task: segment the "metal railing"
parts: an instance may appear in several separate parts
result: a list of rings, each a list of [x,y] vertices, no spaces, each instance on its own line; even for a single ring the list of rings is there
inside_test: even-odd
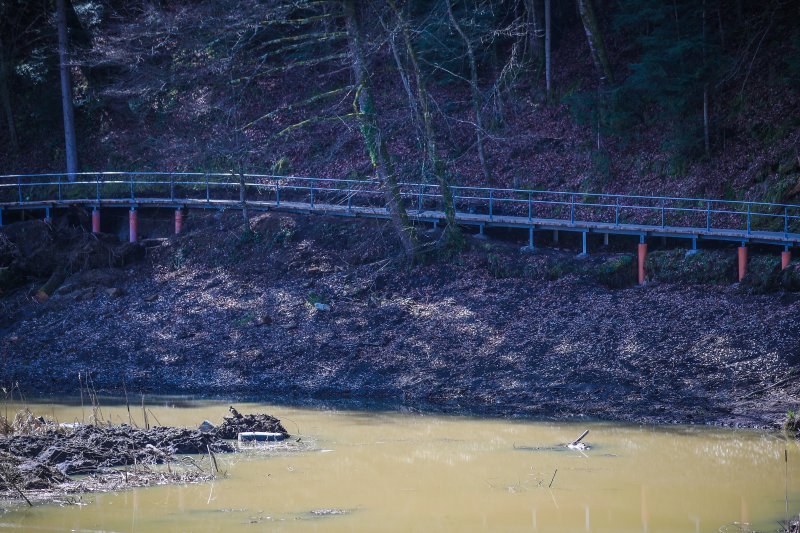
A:
[[[243,202],[250,206],[266,203],[279,207],[302,204],[313,210],[334,206],[347,211],[385,208],[385,194],[376,180],[359,180],[249,174],[182,172],[84,172],[75,175],[75,181],[69,181],[66,174],[17,174],[0,176],[0,208],[80,203],[98,205],[111,201],[144,204],[151,202],[216,206],[235,206]],[[468,223],[509,223],[520,225],[553,222],[578,228],[593,224],[601,224],[619,230],[642,228],[666,232],[692,230],[706,234],[731,231],[747,235],[768,233],[789,242],[800,241],[800,205],[714,199],[569,192],[526,189],[451,186],[458,219]],[[412,216],[439,219],[444,209],[440,185],[429,183],[399,183],[399,192]]]

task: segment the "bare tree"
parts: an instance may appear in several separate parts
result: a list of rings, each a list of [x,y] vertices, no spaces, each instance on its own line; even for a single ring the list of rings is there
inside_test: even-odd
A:
[[[6,121],[10,143],[12,150],[16,152],[18,148],[18,141],[13,110],[11,104],[9,85],[10,75],[10,58],[7,58],[4,45],[0,37],[0,98]]]
[[[544,0],[545,22],[545,64],[546,86],[546,92],[548,101],[552,98],[552,93],[551,44],[552,40],[551,21],[551,0]]]
[[[78,168],[75,127],[74,122],[74,112],[72,98],[72,84],[70,71],[66,5],[67,0],[57,0],[58,51],[59,55],[61,91],[66,154],[66,169],[70,181],[74,181]]]
[[[482,115],[483,98],[478,83],[477,65],[473,46],[469,38],[463,30],[454,15],[450,4],[450,0],[445,0],[448,16],[454,28],[464,42],[466,47],[467,54],[470,72],[470,85],[472,96],[472,103],[475,116],[475,125],[478,156],[485,182],[489,184],[493,183],[491,177],[486,160],[484,145],[484,131]]]
[[[422,139],[427,159],[439,186],[443,201],[443,207],[446,217],[448,238],[452,241],[459,241],[461,237],[461,232],[456,222],[455,207],[452,189],[448,178],[445,162],[438,156],[435,133],[430,105],[430,96],[420,67],[416,49],[413,43],[408,25],[397,6],[394,0],[386,0],[398,20],[398,25],[404,41],[407,56],[416,89],[418,104],[412,96],[411,98],[413,110],[420,118],[422,123]],[[403,73],[403,67],[398,57],[398,69]],[[403,74],[404,79],[409,77]]]
[[[366,147],[384,193],[391,220],[400,239],[407,256],[411,258],[415,255],[415,241],[413,231],[402,197],[380,124],[372,93],[369,70],[363,49],[363,38],[361,18],[361,0],[342,0],[347,30],[351,65],[357,89],[354,106]]]

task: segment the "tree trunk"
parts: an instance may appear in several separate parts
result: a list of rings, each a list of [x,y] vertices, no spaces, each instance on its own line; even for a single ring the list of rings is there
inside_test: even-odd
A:
[[[66,13],[66,0],[57,0],[58,50],[59,54],[61,91],[65,140],[66,156],[66,169],[70,181],[74,181],[78,169],[76,139],[74,123],[74,113],[72,99],[72,86],[68,53],[68,37]]]
[[[546,86],[546,91],[548,102],[552,96],[551,55],[551,44],[552,38],[551,33],[551,0],[544,0],[545,22],[545,64]]]
[[[13,112],[11,104],[9,85],[10,59],[6,58],[3,44],[0,40],[0,98],[2,102],[3,111],[6,118],[8,132],[11,148],[15,153],[18,149],[18,141]]]
[[[600,81],[601,85],[612,84],[614,83],[613,73],[610,66],[602,33],[599,27],[592,2],[592,0],[577,0],[578,8],[582,21],[593,61],[600,77]]]
[[[544,56],[544,30],[542,26],[540,10],[535,9],[537,0],[525,0],[525,5],[531,30],[529,34],[529,40],[532,50],[532,55],[536,62],[537,71],[541,67]]]
[[[426,155],[432,167],[434,175],[437,180],[441,192],[446,219],[448,238],[455,241],[460,241],[461,235],[460,229],[456,223],[454,198],[447,174],[445,163],[438,156],[432,117],[430,110],[428,90],[420,68],[416,50],[413,44],[408,27],[401,13],[393,0],[386,0],[395,14],[399,22],[417,91],[423,126],[423,139]]]
[[[415,252],[415,245],[413,231],[404,204],[380,126],[371,92],[369,72],[363,52],[361,23],[359,15],[359,8],[362,0],[342,0],[349,42],[351,64],[357,89],[354,105],[369,156],[380,181],[392,222],[408,257],[413,259]]]
[[[390,30],[389,43],[396,66],[409,102],[409,106],[411,111],[412,120],[420,145],[424,147],[425,144],[423,139],[424,135],[420,110],[410,84],[409,77],[406,72],[397,47],[396,40],[395,31]]]
[[[491,184],[492,180],[488,168],[486,161],[484,147],[484,130],[482,122],[482,98],[478,84],[477,69],[473,46],[454,16],[449,0],[445,0],[445,4],[447,8],[448,15],[456,31],[460,36],[464,42],[466,47],[470,70],[470,82],[472,93],[472,103],[474,108],[478,155],[484,179],[487,184]]]

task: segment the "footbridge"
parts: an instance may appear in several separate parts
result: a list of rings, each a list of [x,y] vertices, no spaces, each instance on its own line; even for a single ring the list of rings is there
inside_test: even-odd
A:
[[[536,232],[549,231],[558,240],[560,231],[580,234],[584,254],[588,253],[588,235],[601,234],[607,245],[609,235],[638,236],[639,281],[643,282],[648,238],[661,237],[688,239],[694,251],[700,241],[730,241],[738,243],[739,278],[746,274],[748,244],[756,243],[781,246],[781,264],[784,269],[791,260],[791,248],[800,245],[800,205],[718,199],[653,196],[460,186],[452,186],[457,223],[476,228],[481,235],[487,227],[519,228],[528,232],[529,249],[533,249]],[[187,209],[229,209],[320,214],[347,217],[389,218],[384,192],[376,181],[253,174],[178,172],[83,172],[69,176],[65,174],[17,174],[0,176],[0,226],[6,211],[36,211],[49,221],[54,210],[83,206],[92,210],[92,231],[101,231],[101,210],[115,208],[129,211],[129,240],[138,240],[138,211],[142,208],[170,208],[175,210],[175,231],[180,234]],[[430,183],[399,183],[399,190],[410,218],[416,222],[436,225],[446,220],[440,186]]]

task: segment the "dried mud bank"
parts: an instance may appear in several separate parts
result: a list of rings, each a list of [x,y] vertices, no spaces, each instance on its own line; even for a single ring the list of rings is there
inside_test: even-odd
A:
[[[516,242],[471,240],[466,250],[450,258],[434,257],[409,268],[396,260],[398,247],[388,228],[375,221],[345,221],[269,213],[252,220],[252,231],[243,233],[240,215],[191,213],[185,234],[174,238],[153,228],[144,259],[123,268],[104,268],[75,273],[44,303],[28,297],[42,280],[32,280],[0,297],[0,369],[4,383],[18,382],[28,394],[76,393],[78,372],[90,372],[97,388],[111,392],[127,387],[138,392],[252,396],[285,402],[327,399],[380,402],[420,409],[502,416],[571,418],[586,417],[652,423],[696,423],[774,427],[800,405],[800,298],[783,279],[770,274],[771,286],[754,282],[733,284],[712,253],[690,264],[708,264],[710,275],[687,284],[652,281],[645,287],[630,286],[634,276],[626,242],[612,242],[612,249],[595,248],[588,260],[576,260],[574,250],[547,248],[537,254],[521,254]]]

